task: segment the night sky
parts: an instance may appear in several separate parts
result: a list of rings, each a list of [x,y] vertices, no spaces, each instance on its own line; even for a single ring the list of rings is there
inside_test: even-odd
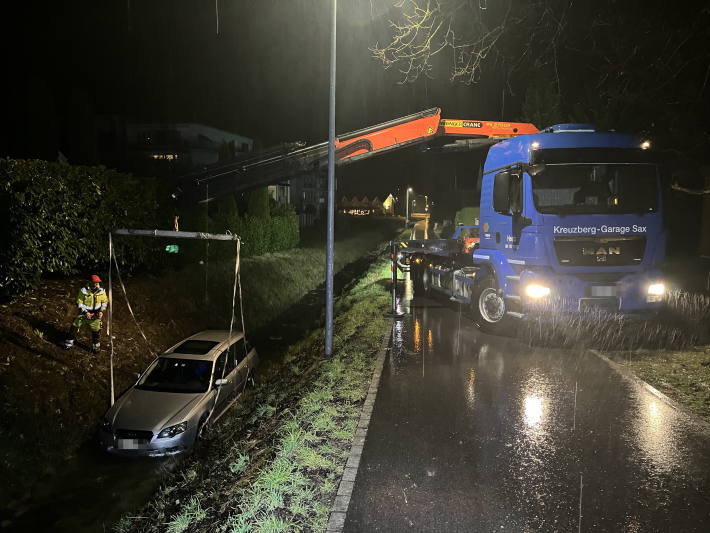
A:
[[[258,148],[296,139],[312,143],[327,139],[327,115],[330,3],[324,0],[217,1],[217,10],[213,1],[121,1],[27,2],[6,11],[6,76],[8,123],[0,137],[0,155],[54,159],[58,149],[73,163],[99,163],[95,144],[98,117],[109,115],[140,122],[199,122],[254,138]],[[345,132],[432,107],[442,107],[444,117],[501,120],[532,120],[540,128],[555,122],[592,121],[604,127],[648,135],[656,146],[682,156],[683,165],[696,169],[708,164],[710,149],[710,87],[710,13],[705,1],[676,3],[603,0],[573,3],[554,0],[442,2],[442,6],[465,5],[456,18],[460,30],[467,27],[466,17],[476,10],[492,28],[507,16],[505,33],[483,62],[479,81],[470,85],[449,81],[452,54],[436,56],[432,75],[402,85],[397,66],[386,71],[367,48],[388,42],[392,34],[388,22],[402,17],[390,0],[340,0],[338,16],[338,62],[337,131]],[[435,187],[430,176],[423,176],[417,156],[400,155],[359,167],[355,165],[342,170],[341,191],[365,193],[385,176],[392,187],[410,182],[433,189],[453,182],[450,163],[428,162],[427,168],[448,168]]]

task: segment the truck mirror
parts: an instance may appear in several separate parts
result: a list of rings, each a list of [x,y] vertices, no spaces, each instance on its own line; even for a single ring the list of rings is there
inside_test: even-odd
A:
[[[509,194],[510,190],[510,174],[504,171],[495,175],[493,193],[493,207],[496,212],[506,214],[510,214],[510,198]]]
[[[534,163],[536,164],[531,164],[527,166],[526,170],[530,176],[535,176],[539,174],[545,170],[545,164],[541,163]]]

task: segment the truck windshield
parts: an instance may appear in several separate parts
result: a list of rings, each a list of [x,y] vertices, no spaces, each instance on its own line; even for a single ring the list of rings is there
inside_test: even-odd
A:
[[[533,197],[536,209],[541,213],[560,214],[633,213],[641,214],[656,211],[658,206],[658,175],[657,166],[652,164],[590,164],[573,164],[556,163],[546,165],[544,170],[532,178]]]

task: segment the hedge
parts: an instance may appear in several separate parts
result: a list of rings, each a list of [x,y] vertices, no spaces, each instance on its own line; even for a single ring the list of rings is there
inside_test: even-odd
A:
[[[110,230],[123,226],[155,228],[169,224],[170,215],[158,206],[159,184],[156,179],[133,177],[100,167],[88,167],[36,160],[14,160],[0,158],[0,211],[5,227],[0,238],[0,294],[5,297],[20,293],[36,283],[42,275],[50,273],[69,275],[83,269],[106,270],[108,254],[107,237]],[[135,243],[120,244],[122,255],[134,264],[149,264],[154,261],[151,245],[136,239]]]
[[[168,193],[156,178],[138,178],[101,167],[74,166],[63,163],[29,160],[0,159],[0,213],[5,224],[4,231],[0,232],[0,297],[6,298],[21,293],[38,282],[44,274],[70,275],[91,270],[106,272],[108,265],[108,232],[121,227],[144,229],[173,229],[173,207]],[[206,219],[204,208],[198,207],[185,212],[179,228],[186,231],[230,232],[243,236],[243,254],[251,256],[294,248],[299,242],[298,218],[290,206],[274,205],[269,216],[238,215],[232,195],[228,195],[217,204],[217,212]],[[178,267],[204,260],[205,243],[180,241],[181,254],[175,256],[164,252],[165,241],[155,239],[115,238],[114,243],[122,268],[155,270],[166,267]],[[211,260],[231,256],[233,249],[223,246],[210,247]]]

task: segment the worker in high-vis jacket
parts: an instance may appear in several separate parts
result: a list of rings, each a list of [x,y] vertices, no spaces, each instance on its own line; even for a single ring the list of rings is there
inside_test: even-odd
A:
[[[79,313],[73,322],[69,332],[69,338],[65,340],[64,346],[66,350],[73,347],[75,339],[83,325],[88,325],[92,336],[92,344],[91,351],[96,354],[100,348],[100,338],[102,326],[102,319],[107,308],[108,304],[108,298],[104,289],[100,287],[101,280],[99,276],[95,274],[91,275],[86,286],[81,288],[76,299]]]

